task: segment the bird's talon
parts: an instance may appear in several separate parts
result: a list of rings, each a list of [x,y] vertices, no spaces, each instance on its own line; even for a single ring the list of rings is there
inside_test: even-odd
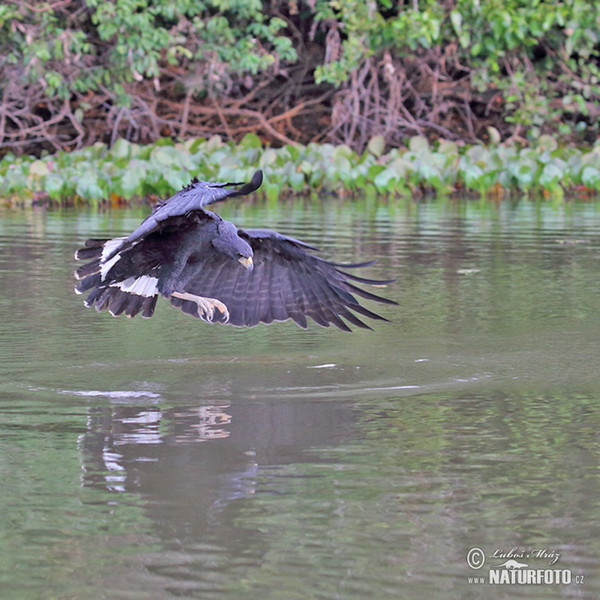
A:
[[[216,305],[222,316],[220,320],[223,323],[227,323],[229,320],[229,312],[227,306],[223,303],[219,301],[217,301]]]
[[[218,321],[226,323],[229,319],[229,312],[227,307],[224,303],[217,299],[198,296],[189,293],[181,292],[173,292],[172,296],[195,303],[197,307],[198,317],[209,323],[214,323],[215,309],[223,316]]]

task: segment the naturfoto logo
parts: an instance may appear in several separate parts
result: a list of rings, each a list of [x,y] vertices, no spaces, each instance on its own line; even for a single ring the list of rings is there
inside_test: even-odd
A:
[[[584,584],[584,575],[580,573],[574,575],[570,569],[549,568],[557,564],[561,556],[560,552],[546,548],[536,548],[528,550],[520,549],[515,547],[508,551],[497,549],[487,553],[479,547],[473,547],[467,551],[466,561],[470,569],[478,571],[483,568],[487,560],[493,561],[500,560],[505,561],[497,564],[490,565],[486,575],[482,574],[467,577],[467,583],[472,584],[483,584],[500,585],[504,584],[531,585],[568,585],[572,583],[579,584]],[[541,565],[537,566],[531,563],[541,561]]]

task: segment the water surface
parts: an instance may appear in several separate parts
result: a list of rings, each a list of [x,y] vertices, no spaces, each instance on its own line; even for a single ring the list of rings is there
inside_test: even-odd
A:
[[[380,293],[397,300],[399,307],[376,307],[391,323],[373,323],[374,330],[348,334],[312,324],[306,332],[287,322],[247,330],[203,324],[161,302],[153,320],[116,318],[84,308],[72,291],[73,252],[86,237],[126,234],[146,215],[145,210],[3,210],[0,214],[0,588],[3,599],[154,599],[182,598],[351,599],[400,597],[489,598],[491,586],[468,581],[506,560],[492,557],[496,551],[529,553],[518,560],[535,569],[567,569],[584,584],[499,586],[491,592],[498,598],[600,597],[599,455],[600,399],[600,205],[596,203],[477,202],[473,201],[381,202],[328,199],[318,202],[229,202],[219,212],[243,226],[269,226],[321,247],[325,256],[341,260],[379,260],[365,275],[399,278]],[[471,548],[482,548],[487,561],[481,570],[470,569],[465,558]]]

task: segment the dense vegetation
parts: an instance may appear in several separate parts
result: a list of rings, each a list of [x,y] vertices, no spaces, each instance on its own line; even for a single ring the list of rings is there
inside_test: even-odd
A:
[[[228,141],[239,141],[249,132],[257,133],[263,142],[278,146],[315,142],[342,143],[361,153],[374,136],[382,136],[388,147],[400,146],[411,136],[471,143],[510,140],[527,145],[543,134],[552,134],[559,142],[590,143],[598,137],[600,120],[600,2],[587,0],[268,0],[55,0],[15,0],[0,4],[0,152],[18,154],[75,149],[98,142],[112,144],[119,138],[142,143],[156,142],[160,137],[187,138],[218,134]]]
[[[562,198],[566,194],[596,195],[600,189],[600,143],[585,152],[573,147],[559,146],[553,137],[544,134],[530,147],[502,144],[461,146],[446,140],[432,144],[422,136],[411,137],[406,146],[385,151],[385,139],[381,136],[372,137],[363,153],[357,153],[348,146],[327,144],[287,145],[275,149],[263,146],[257,134],[247,134],[238,144],[222,141],[220,137],[192,139],[177,143],[167,137],[145,147],[120,139],[111,147],[98,143],[80,150],[41,157],[7,155],[0,162],[0,197],[9,203],[83,200],[93,202],[109,201],[116,202],[153,195],[164,198],[190,182],[193,177],[217,181],[247,181],[257,167],[265,170],[265,181],[258,193],[274,200],[285,193],[304,194],[336,193],[342,195],[357,193],[367,197],[377,194],[416,196],[429,192],[441,195],[459,192],[500,198],[511,191]]]

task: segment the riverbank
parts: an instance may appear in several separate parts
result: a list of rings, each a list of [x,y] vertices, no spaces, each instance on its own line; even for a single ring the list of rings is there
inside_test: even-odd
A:
[[[535,145],[527,147],[503,144],[461,146],[454,142],[444,140],[431,145],[424,137],[414,136],[401,148],[386,148],[383,137],[377,136],[371,139],[366,150],[361,155],[344,145],[334,146],[330,144],[288,145],[278,148],[265,147],[256,135],[248,133],[239,144],[223,142],[220,137],[192,139],[178,143],[166,138],[149,145],[136,145],[120,139],[110,148],[104,144],[98,144],[76,151],[36,157],[7,155],[0,162],[0,203],[16,204],[126,203],[150,196],[168,197],[194,178],[218,181],[245,181],[257,167],[265,171],[265,182],[258,194],[269,199],[291,194],[388,195],[404,197],[462,194],[500,198],[509,195],[535,194],[546,198],[561,199],[573,196],[595,196],[600,190],[600,143],[585,149],[558,145],[552,136],[541,136]]]

